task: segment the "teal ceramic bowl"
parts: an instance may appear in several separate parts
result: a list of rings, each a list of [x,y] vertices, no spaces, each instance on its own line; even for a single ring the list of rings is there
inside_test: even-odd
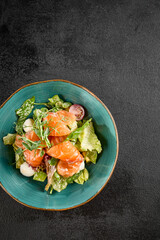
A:
[[[48,80],[50,81],[38,82],[27,85],[19,89],[8,98],[2,105],[0,111],[0,117],[1,121],[0,128],[0,183],[2,187],[10,196],[23,205],[33,208],[45,210],[65,210],[77,207],[86,203],[92,199],[104,188],[111,176],[115,167],[118,155],[119,144],[118,139],[117,129],[113,118],[107,107],[95,95],[85,88],[77,84],[62,80]],[[15,169],[15,165],[11,165],[8,163],[14,161],[14,153],[12,147],[3,145],[2,137],[8,134],[14,132],[14,123],[16,120],[15,110],[20,107],[23,102],[28,98],[35,96],[36,98],[36,102],[46,102],[48,98],[56,94],[60,94],[65,100],[82,105],[87,109],[89,116],[93,118],[97,135],[101,141],[103,150],[99,157],[98,161],[96,165],[91,165],[87,167],[90,174],[90,178],[84,185],[70,184],[66,189],[59,193],[55,191],[51,196],[43,189],[46,183],[42,183],[35,181],[30,178],[25,177],[20,174],[19,170]]]

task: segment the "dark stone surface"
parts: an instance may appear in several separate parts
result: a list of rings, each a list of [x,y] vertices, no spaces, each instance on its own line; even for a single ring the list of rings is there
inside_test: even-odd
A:
[[[119,133],[120,145],[120,152],[116,168],[112,177],[105,189],[94,200],[79,208],[64,212],[47,212],[30,209],[18,204],[0,188],[0,239],[32,240],[43,239],[87,239],[130,240],[134,239],[155,240],[160,239],[160,160],[159,156],[160,142],[159,134],[160,130],[160,19],[160,0],[135,0],[73,1],[69,0],[63,1],[43,0],[18,0],[6,1],[0,0],[0,7],[0,104],[12,93],[24,84],[49,79],[60,78],[69,80],[80,84],[92,91],[109,107],[116,121]]]

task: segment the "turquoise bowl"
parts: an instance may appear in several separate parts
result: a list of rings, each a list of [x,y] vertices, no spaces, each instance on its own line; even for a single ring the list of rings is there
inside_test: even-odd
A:
[[[93,93],[81,86],[71,82],[57,79],[29,84],[19,89],[14,93],[1,105],[0,112],[0,117],[1,121],[0,128],[0,184],[5,191],[13,198],[20,203],[29,207],[44,210],[66,210],[80,206],[88,202],[92,199],[104,188],[111,176],[115,167],[118,155],[119,145],[117,129],[113,118],[107,107]],[[9,164],[14,161],[14,154],[12,146],[5,146],[1,138],[9,133],[14,133],[14,123],[16,120],[15,110],[20,107],[23,102],[28,98],[35,96],[36,98],[36,102],[46,102],[48,98],[55,94],[58,94],[67,101],[83,105],[87,110],[89,117],[93,118],[95,128],[98,136],[101,141],[103,150],[99,157],[96,165],[93,164],[87,167],[90,174],[90,178],[84,185],[70,184],[66,189],[59,193],[55,192],[50,196],[44,189],[45,183],[41,183],[21,175],[14,165]]]

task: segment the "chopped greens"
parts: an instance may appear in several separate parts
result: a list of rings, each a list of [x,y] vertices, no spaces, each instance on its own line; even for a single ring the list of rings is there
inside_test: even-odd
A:
[[[37,172],[34,174],[33,180],[40,181],[40,182],[44,182],[47,176],[47,174],[45,172],[41,171]]]
[[[31,151],[33,150],[40,149],[40,147],[41,141],[34,141],[34,142],[25,137],[22,137],[22,140],[25,142],[22,142],[23,146],[27,149]]]

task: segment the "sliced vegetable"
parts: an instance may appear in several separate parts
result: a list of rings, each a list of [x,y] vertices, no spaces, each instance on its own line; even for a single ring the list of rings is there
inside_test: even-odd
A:
[[[34,174],[33,180],[40,181],[40,182],[44,182],[47,176],[47,174],[45,172],[41,171],[37,172]]]
[[[15,142],[16,134],[10,134],[10,132],[7,136],[3,137],[4,146],[5,145],[11,145]]]
[[[85,110],[84,109],[81,105],[75,104],[74,104],[69,108],[69,112],[73,113],[76,117],[77,122],[78,120],[82,120],[85,114]]]

